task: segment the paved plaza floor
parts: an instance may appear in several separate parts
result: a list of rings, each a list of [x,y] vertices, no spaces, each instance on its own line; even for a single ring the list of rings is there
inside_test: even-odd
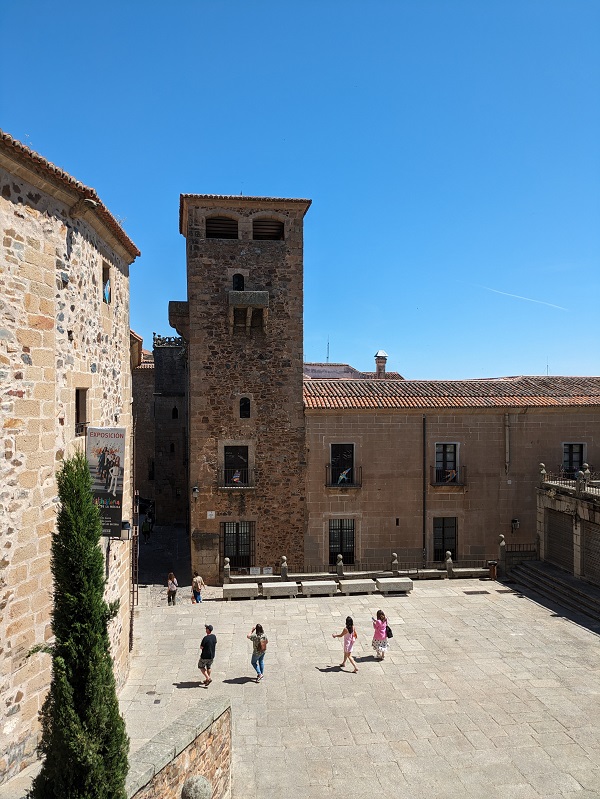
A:
[[[130,677],[120,696],[133,751],[181,714],[191,713],[210,694],[225,694],[231,698],[233,715],[233,799],[255,796],[318,799],[329,796],[486,799],[600,798],[600,630],[578,623],[500,584],[492,581],[458,580],[416,583],[411,596],[369,596],[232,601],[209,600],[200,605],[189,604],[187,591],[180,591],[185,602],[169,609],[164,590],[150,586],[140,591],[140,609],[136,612],[134,657]],[[214,625],[218,643],[211,687],[201,687],[197,665],[198,649],[205,622]],[[373,660],[371,615],[381,606],[387,614],[395,635],[384,663]],[[256,685],[250,663],[251,646],[245,637],[256,622],[262,623],[269,638],[264,680]],[[340,669],[342,646],[331,634],[341,632],[347,614],[353,616],[359,636],[355,649],[360,673]]]

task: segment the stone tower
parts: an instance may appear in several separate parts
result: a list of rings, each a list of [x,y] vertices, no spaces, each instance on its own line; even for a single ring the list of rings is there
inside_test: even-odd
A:
[[[232,571],[276,565],[284,553],[292,569],[302,567],[305,526],[305,426],[303,408],[303,218],[311,203],[307,200],[182,194],[180,204],[180,230],[187,240],[187,302],[170,302],[170,322],[188,342],[190,523],[192,568],[198,570],[207,581],[219,578],[225,556],[229,557]]]

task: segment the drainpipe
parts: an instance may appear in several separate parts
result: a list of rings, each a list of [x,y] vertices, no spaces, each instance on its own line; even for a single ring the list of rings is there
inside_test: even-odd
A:
[[[426,560],[427,526],[427,508],[426,504],[427,494],[427,432],[426,415],[423,415],[422,424],[422,549],[423,566],[426,564]]]
[[[505,473],[507,476],[509,472],[510,462],[510,415],[506,412],[504,415],[504,426],[505,448]]]

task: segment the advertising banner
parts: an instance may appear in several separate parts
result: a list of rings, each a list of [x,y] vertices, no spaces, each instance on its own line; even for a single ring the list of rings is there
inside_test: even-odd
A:
[[[92,479],[92,491],[94,498],[94,503],[98,506],[102,523],[102,535],[119,538],[121,534],[123,495],[123,483],[125,452],[125,440],[126,430],[122,428],[99,428],[89,427],[87,432],[86,455]]]

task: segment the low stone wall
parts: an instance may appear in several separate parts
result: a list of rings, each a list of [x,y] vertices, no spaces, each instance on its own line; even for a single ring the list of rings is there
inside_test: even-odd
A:
[[[212,786],[212,799],[229,799],[231,791],[231,707],[229,699],[215,698],[200,702],[129,757],[130,767],[126,786],[129,799],[181,799],[183,785],[187,779],[196,776],[203,776]]]

